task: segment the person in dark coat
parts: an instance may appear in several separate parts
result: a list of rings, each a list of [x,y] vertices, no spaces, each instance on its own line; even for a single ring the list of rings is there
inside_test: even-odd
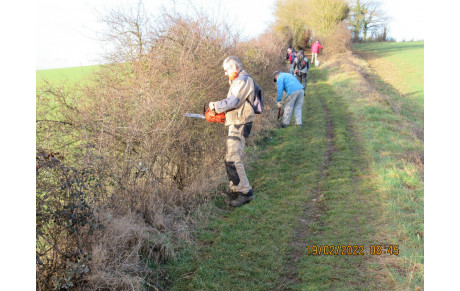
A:
[[[294,75],[304,88],[305,89],[307,84],[308,72],[308,71],[310,67],[310,63],[306,55],[304,55],[304,51],[300,50],[297,54],[296,58],[294,60],[293,65]]]

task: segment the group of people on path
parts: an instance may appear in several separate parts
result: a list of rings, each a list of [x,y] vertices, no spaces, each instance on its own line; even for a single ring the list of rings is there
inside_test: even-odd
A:
[[[294,113],[296,125],[301,128],[302,124],[302,108],[306,86],[307,86],[308,72],[310,68],[310,61],[302,49],[298,53],[292,48],[288,48],[286,58],[289,62],[290,70],[289,74],[278,71],[275,71],[274,76],[274,81],[277,82],[277,104],[278,108],[282,107],[283,92],[286,92],[284,112],[281,122],[281,126],[285,127],[289,125],[293,113]],[[315,59],[315,64],[319,64],[317,57],[319,49],[323,48],[317,40],[311,47],[312,56],[312,60]]]
[[[254,199],[254,193],[246,174],[242,159],[243,152],[245,145],[245,141],[250,135],[255,114],[253,106],[255,98],[255,83],[251,76],[243,69],[243,65],[237,57],[233,56],[228,56],[223,63],[223,67],[225,74],[229,79],[230,88],[225,99],[209,103],[209,108],[217,113],[225,112],[225,126],[228,127],[228,132],[226,144],[225,166],[229,182],[229,192],[227,193],[231,200],[230,205],[236,207],[244,205]],[[294,113],[296,125],[302,127],[302,108],[310,64],[303,51],[296,52],[292,49],[288,49],[287,60],[288,58],[291,68],[290,73],[284,73],[279,71],[275,71],[274,76],[274,82],[277,82],[277,104],[278,108],[282,107],[283,92],[286,92],[284,112],[281,124],[283,128],[289,125],[293,113]],[[316,49],[323,48],[317,41]]]

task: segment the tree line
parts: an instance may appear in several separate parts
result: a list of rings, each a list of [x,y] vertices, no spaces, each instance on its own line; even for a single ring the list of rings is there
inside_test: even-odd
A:
[[[381,4],[375,1],[357,0],[277,0],[275,3],[275,9],[274,14],[276,18],[276,22],[273,27],[276,30],[289,36],[289,41],[294,48],[305,49],[311,45],[314,40],[320,40],[324,42],[329,42],[333,46],[332,51],[336,52],[346,50],[351,42],[346,41],[349,37],[354,42],[375,40],[384,41],[388,40],[389,24],[389,19],[381,9]],[[337,43],[338,38],[343,40]]]

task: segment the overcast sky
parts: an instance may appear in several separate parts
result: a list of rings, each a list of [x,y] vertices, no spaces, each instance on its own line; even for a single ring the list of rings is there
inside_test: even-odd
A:
[[[104,26],[97,20],[106,15],[108,10],[124,5],[135,4],[138,0],[100,0],[96,1],[82,0],[39,0],[36,6],[36,69],[43,69],[82,66],[98,63],[103,50],[97,36],[97,32],[103,30]],[[191,0],[200,7],[200,3],[206,3],[205,7],[211,10],[213,15],[224,17],[226,22],[237,23],[247,36],[255,36],[263,32],[274,19],[273,14],[274,0],[243,0],[219,1]],[[393,19],[390,28],[390,35],[399,41],[402,40],[423,39],[423,12],[420,0],[382,0],[382,10]],[[149,11],[158,11],[162,3],[171,6],[172,1],[159,0],[153,1],[144,0],[144,4]],[[188,3],[183,0],[177,0],[176,3]]]
[[[123,6],[136,4],[138,0],[100,0],[96,1],[82,0],[41,0],[37,6],[37,47],[36,56],[37,60],[36,69],[45,69],[78,66],[93,64],[97,64],[103,51],[102,44],[98,39],[97,33],[104,30],[105,26],[98,21],[102,17],[106,16],[108,11]],[[273,20],[272,12],[274,0],[246,0],[216,1],[194,0],[190,1],[182,0],[175,0],[178,5],[182,2],[189,10],[191,6],[183,3],[193,2],[195,7],[205,7],[214,16],[224,19],[227,23],[231,23],[243,30],[245,36],[255,36],[264,31]],[[144,5],[149,12],[159,11],[162,5],[171,6],[173,1],[160,0],[152,1],[144,0]]]

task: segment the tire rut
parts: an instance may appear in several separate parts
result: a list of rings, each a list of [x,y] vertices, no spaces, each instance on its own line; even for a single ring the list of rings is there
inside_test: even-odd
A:
[[[337,149],[334,142],[334,125],[331,118],[329,109],[327,107],[326,103],[321,96],[319,100],[324,111],[326,128],[327,146],[324,158],[316,186],[313,191],[308,193],[309,198],[305,205],[302,217],[299,217],[299,225],[294,229],[295,235],[294,239],[290,244],[291,251],[288,255],[286,267],[285,280],[281,286],[275,290],[292,290],[291,286],[298,284],[300,281],[298,271],[298,262],[306,253],[305,243],[307,238],[312,234],[309,228],[310,224],[315,223],[322,226],[324,224],[320,219],[326,210],[322,201],[323,196],[321,186],[321,182],[327,173],[330,164],[332,160],[332,155]],[[312,75],[314,92],[318,92],[317,82]]]

